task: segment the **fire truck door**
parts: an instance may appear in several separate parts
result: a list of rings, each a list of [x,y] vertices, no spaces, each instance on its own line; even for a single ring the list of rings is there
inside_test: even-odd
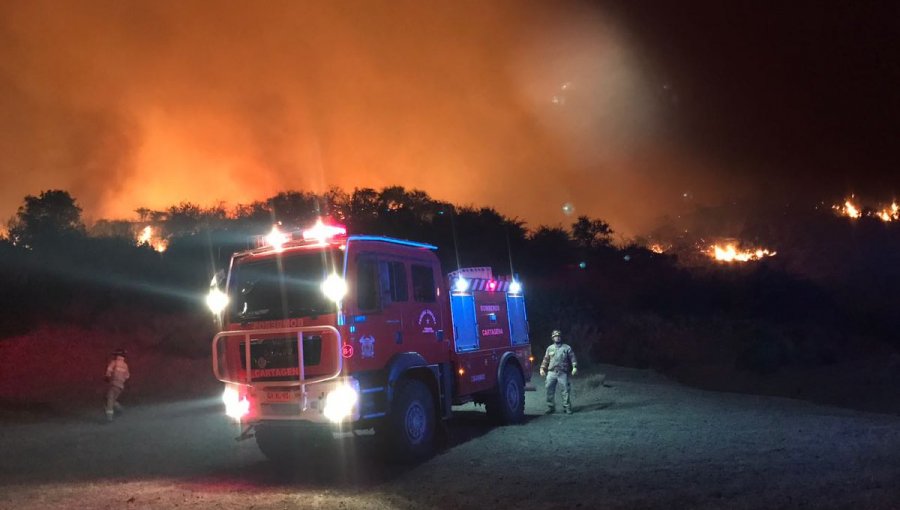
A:
[[[378,272],[380,295],[380,301],[382,312],[382,319],[385,326],[385,333],[389,335],[388,341],[397,345],[407,344],[409,340],[404,324],[409,322],[409,318],[404,316],[404,310],[408,301],[408,289],[405,264],[400,261],[380,258],[378,262]]]
[[[424,353],[427,359],[436,359],[439,353],[446,353],[445,343],[443,341],[443,334],[437,334],[443,327],[441,309],[437,301],[438,289],[434,276],[439,273],[430,262],[411,262],[410,267],[412,294],[412,305],[410,309],[413,315],[407,321],[407,330],[411,340],[417,346],[417,350]]]
[[[402,327],[402,307],[390,299],[391,295],[389,284],[382,281],[382,270],[386,268],[374,254],[364,253],[355,258],[353,281],[355,285],[355,308],[351,308],[351,332],[355,334],[361,365],[367,367],[398,349],[397,344],[403,342]]]

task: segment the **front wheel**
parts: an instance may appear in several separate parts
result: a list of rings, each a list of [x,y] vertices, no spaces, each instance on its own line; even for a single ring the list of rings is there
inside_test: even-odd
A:
[[[428,457],[434,450],[435,412],[433,400],[431,393],[425,384],[416,380],[408,379],[400,382],[395,391],[390,415],[387,420],[385,432],[389,435],[389,453],[392,458],[402,461],[414,461]]]
[[[486,402],[486,412],[493,420],[502,425],[517,424],[522,422],[524,418],[524,382],[521,372],[515,366],[507,365],[503,371],[497,388],[494,394],[489,397]]]

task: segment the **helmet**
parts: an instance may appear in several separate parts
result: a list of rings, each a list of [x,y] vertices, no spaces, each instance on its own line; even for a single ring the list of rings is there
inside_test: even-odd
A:
[[[561,336],[561,334],[560,330],[553,330],[551,334],[551,338],[556,338]]]
[[[117,349],[111,354],[114,356],[120,356],[125,357],[127,353],[128,352],[124,349],[123,349],[119,348],[121,349]]]

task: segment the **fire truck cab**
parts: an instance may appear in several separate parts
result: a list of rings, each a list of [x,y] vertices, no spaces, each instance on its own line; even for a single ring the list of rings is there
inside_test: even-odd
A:
[[[274,230],[258,248],[233,254],[227,278],[214,278],[207,301],[224,327],[212,340],[213,372],[226,385],[223,397],[227,414],[244,425],[243,438],[254,434],[261,450],[269,459],[280,460],[304,448],[304,432],[311,428],[345,430],[371,428],[390,443],[390,451],[404,459],[420,458],[431,453],[437,421],[450,418],[452,406],[472,402],[485,404],[488,414],[501,424],[521,423],[524,415],[524,389],[532,374],[532,360],[522,285],[511,277],[495,277],[489,267],[469,268],[444,273],[432,245],[380,236],[347,235],[345,228],[319,221],[314,227],[289,234]]]

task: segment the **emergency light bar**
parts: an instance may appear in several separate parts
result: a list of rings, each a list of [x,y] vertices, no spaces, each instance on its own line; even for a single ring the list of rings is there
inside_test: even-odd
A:
[[[458,294],[464,294],[468,292],[480,291],[495,292],[504,292],[514,296],[521,296],[523,287],[520,281],[507,277],[503,277],[486,279],[482,278],[465,278],[461,276],[457,276],[451,280],[451,292]]]
[[[324,223],[320,217],[311,228],[286,231],[281,230],[278,225],[274,225],[269,233],[265,235],[258,235],[253,238],[255,248],[274,248],[275,251],[281,251],[287,244],[299,241],[314,241],[320,244],[324,244],[336,237],[343,237],[347,235],[347,228],[341,225],[331,224]]]
[[[266,245],[271,246],[277,251],[281,250],[285,244],[291,240],[291,234],[280,231],[277,226],[273,226],[271,232],[264,237]]]
[[[315,240],[320,243],[324,243],[334,237],[342,236],[346,236],[347,232],[346,227],[338,225],[331,225],[323,223],[320,217],[312,228],[302,230],[302,236],[304,240]]]

